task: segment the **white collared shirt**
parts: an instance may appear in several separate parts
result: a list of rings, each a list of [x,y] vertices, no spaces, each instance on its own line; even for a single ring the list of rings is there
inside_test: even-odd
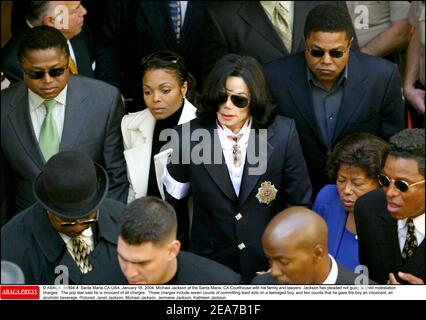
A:
[[[43,103],[45,99],[41,97],[29,89],[28,88],[29,106],[30,115],[36,139],[39,141],[40,130],[46,115],[46,109]],[[62,91],[54,98],[56,100],[56,104],[53,109],[53,117],[55,121],[58,131],[59,141],[61,141],[62,132],[64,123],[67,89],[67,84]]]
[[[91,227],[90,227],[86,229],[85,229],[79,237],[81,239],[87,244],[90,249],[91,253],[94,249],[94,240],[93,231]],[[64,241],[66,245],[68,251],[74,260],[75,260],[74,254],[73,253],[73,249],[72,238],[67,235],[60,232],[59,233],[59,234]]]
[[[252,121],[251,116],[245,123],[238,133],[234,133],[224,125],[217,125],[219,138],[222,148],[223,153],[233,187],[237,196],[239,196],[240,189],[245,162],[247,149],[251,126]],[[238,134],[242,134],[241,138],[237,142],[241,152],[241,163],[239,167],[236,166],[233,161],[233,147],[235,143],[227,137],[230,136],[234,136]]]
[[[415,233],[417,241],[417,246],[419,246],[424,239],[425,235],[425,213],[424,213],[412,219],[415,227]],[[402,253],[405,243],[406,239],[407,231],[408,228],[406,224],[408,219],[404,219],[402,220],[398,220],[398,234],[400,249],[401,253]]]
[[[332,266],[330,272],[328,276],[323,283],[324,284],[336,284],[338,275],[338,266],[336,262],[333,257],[329,254],[330,260],[331,258]]]

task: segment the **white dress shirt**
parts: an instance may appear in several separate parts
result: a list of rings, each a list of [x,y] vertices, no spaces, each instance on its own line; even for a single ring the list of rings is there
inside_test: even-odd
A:
[[[40,130],[46,115],[46,109],[43,103],[45,99],[28,89],[29,103],[29,107],[30,115],[36,139],[39,141]],[[57,126],[58,132],[59,141],[61,141],[62,132],[64,123],[67,89],[67,84],[62,91],[54,98],[56,100],[56,104],[53,108],[53,117]]]
[[[425,235],[425,213],[424,213],[412,219],[415,227],[415,233],[417,241],[417,246],[419,246],[424,239]],[[401,253],[402,253],[405,243],[406,239],[407,231],[408,228],[406,224],[408,219],[404,219],[402,220],[398,220],[398,233],[400,248]]]
[[[332,262],[332,266],[330,272],[328,276],[323,283],[324,284],[336,284],[338,275],[338,266],[336,262],[332,256],[330,254],[329,256]]]
[[[245,123],[238,133],[234,133],[224,125],[217,125],[219,138],[222,148],[223,153],[233,187],[237,196],[239,196],[239,194],[242,178],[246,156],[247,149],[251,126],[251,116]],[[240,149],[241,153],[241,163],[238,167],[234,164],[233,157],[233,147],[235,142],[228,138],[230,136],[234,136],[242,134],[237,143]]]

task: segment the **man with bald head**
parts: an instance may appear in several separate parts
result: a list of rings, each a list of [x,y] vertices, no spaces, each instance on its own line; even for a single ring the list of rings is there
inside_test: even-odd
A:
[[[270,272],[258,276],[253,279],[252,284],[355,284],[356,274],[338,265],[332,256],[328,254],[327,235],[327,226],[324,220],[316,213],[304,207],[295,206],[284,210],[275,216],[270,222],[264,232],[262,239],[262,243],[265,254],[268,258],[271,266]]]

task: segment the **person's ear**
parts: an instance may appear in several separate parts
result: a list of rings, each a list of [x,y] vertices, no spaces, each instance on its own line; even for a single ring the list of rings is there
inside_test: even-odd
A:
[[[174,240],[168,244],[168,259],[170,260],[174,260],[172,259],[176,258],[180,251],[181,245],[181,244],[179,240]]]
[[[352,42],[353,44],[354,37],[351,37],[351,40],[350,38],[348,48],[349,50],[352,46]]]
[[[312,253],[313,257],[313,259],[314,263],[318,263],[324,258],[325,252],[324,248],[321,245],[317,244],[314,248]]]
[[[46,15],[42,18],[42,25],[45,25],[50,27],[54,27],[54,18],[52,16]]]
[[[188,88],[188,81],[185,81],[181,87],[180,89],[181,91],[182,96],[185,98]]]

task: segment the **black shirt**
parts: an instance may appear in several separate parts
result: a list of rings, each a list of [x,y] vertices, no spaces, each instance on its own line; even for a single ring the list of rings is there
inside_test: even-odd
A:
[[[183,103],[182,106],[173,114],[169,117],[165,119],[156,121],[153,136],[153,141],[152,143],[149,176],[148,183],[147,196],[155,196],[161,198],[160,192],[158,188],[156,176],[155,171],[154,159],[154,155],[158,154],[162,147],[169,141],[160,141],[159,138],[160,134],[163,129],[169,129],[174,127],[178,124],[183,108]]]

